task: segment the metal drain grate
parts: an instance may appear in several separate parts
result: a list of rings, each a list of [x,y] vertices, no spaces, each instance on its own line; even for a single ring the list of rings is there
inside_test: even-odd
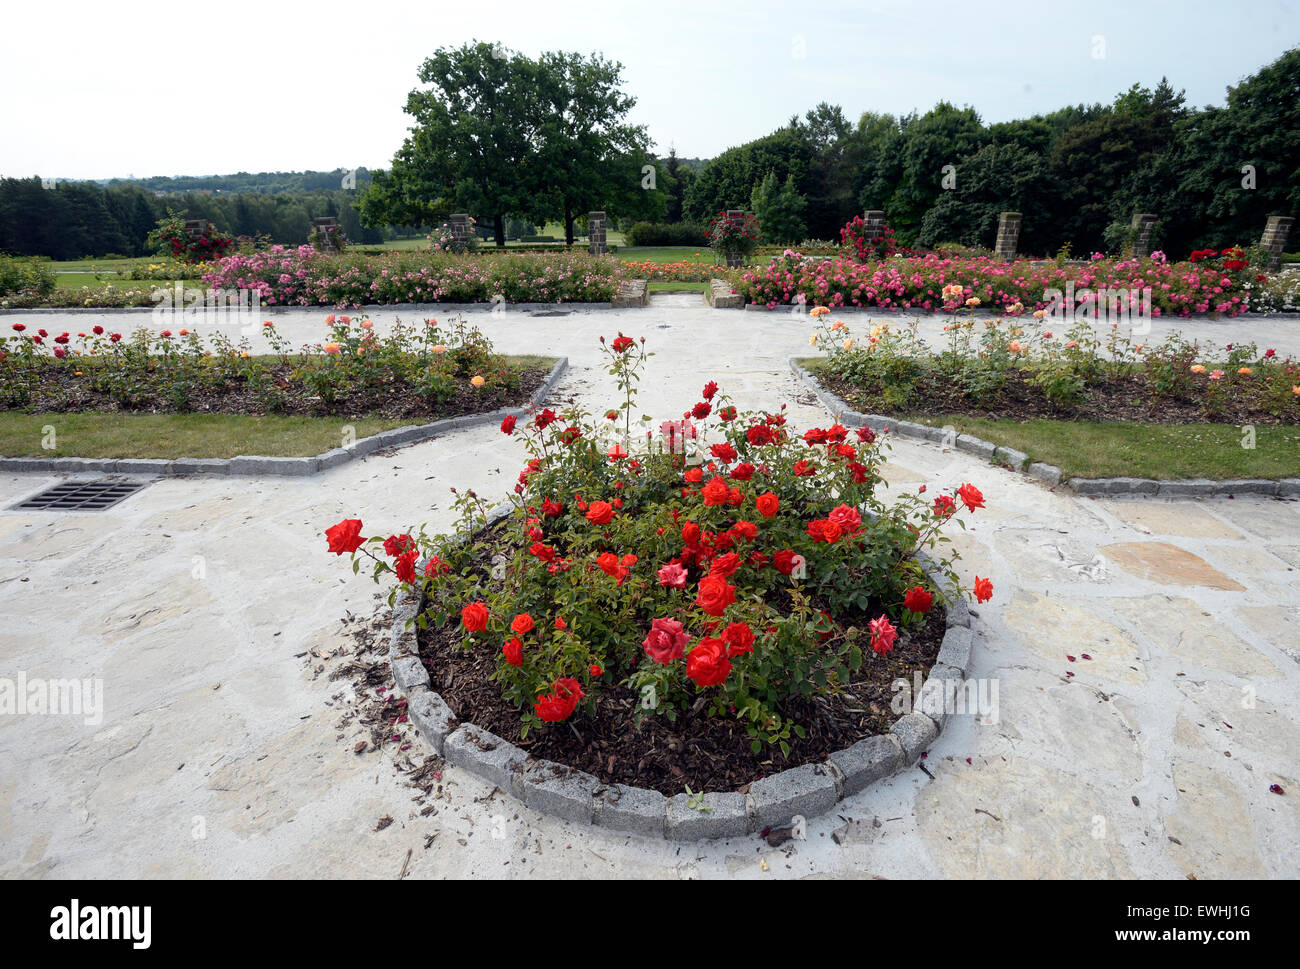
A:
[[[143,482],[90,481],[86,482],[69,482],[56,485],[14,506],[15,510],[46,510],[53,511],[76,510],[87,511],[102,510],[116,504],[146,486]]]

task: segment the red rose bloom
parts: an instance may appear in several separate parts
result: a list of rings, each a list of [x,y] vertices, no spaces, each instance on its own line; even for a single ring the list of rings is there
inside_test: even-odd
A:
[[[519,667],[522,665],[522,658],[523,642],[517,637],[513,637],[504,643],[502,651],[507,662],[512,666]]]
[[[501,421],[500,430],[504,433],[508,435],[512,434],[515,428],[517,420],[515,415],[508,415]]]
[[[623,353],[634,346],[635,341],[631,338],[624,335],[620,332],[618,337],[612,342],[612,346],[615,351],[619,353]]]
[[[718,385],[713,381],[709,381],[705,386],[702,392],[702,397],[707,401],[711,401],[718,390]]]
[[[563,505],[548,497],[543,499],[542,512],[544,516],[551,517],[556,517],[563,513]]]
[[[779,499],[774,493],[768,492],[758,497],[756,501],[757,510],[766,518],[770,518],[778,512],[779,508]]]
[[[415,546],[412,537],[408,534],[392,535],[384,541],[383,546],[385,553],[392,557],[396,557],[403,554],[409,549]]]
[[[737,417],[737,408],[733,406],[727,406],[720,409],[718,413],[719,419],[724,422],[729,422],[733,420]]]
[[[749,428],[746,433],[747,439],[752,446],[760,446],[773,443],[776,439],[776,434],[771,428],[766,425],[756,425]]]
[[[916,586],[906,593],[904,599],[904,607],[914,613],[924,613],[929,611],[933,604],[933,595],[922,586]]]
[[[755,471],[754,465],[742,462],[734,467],[730,473],[730,477],[735,480],[742,481],[747,481],[751,479]]]
[[[972,510],[985,506],[983,494],[976,487],[966,482],[959,488],[957,493],[967,508],[967,509]]]
[[[815,463],[804,460],[800,460],[794,464],[793,471],[796,476],[813,476],[816,472],[816,467]]]
[[[399,556],[394,564],[397,577],[400,582],[410,584],[414,582],[416,577],[415,568],[415,562],[419,554],[417,549],[413,548]]]
[[[700,580],[696,602],[707,614],[720,617],[728,606],[736,601],[735,590],[722,575],[711,574]]]
[[[952,498],[946,495],[940,495],[935,498],[933,503],[934,511],[939,517],[946,518],[950,516],[955,512],[956,508],[955,504]]]
[[[753,523],[743,520],[738,520],[729,531],[745,540],[753,540],[757,537],[758,531],[758,527]]]
[[[840,505],[833,509],[828,516],[828,520],[838,526],[843,534],[848,535],[854,534],[861,528],[861,515],[856,509],[846,505]]]
[[[714,506],[728,503],[731,497],[731,490],[723,479],[715,477],[704,487],[701,493],[707,506]]]
[[[788,576],[792,573],[794,566],[795,553],[792,550],[786,549],[775,553],[772,558],[772,563],[775,568],[784,575]]]
[[[547,408],[537,414],[534,419],[535,426],[540,430],[545,428],[556,421],[559,418],[553,409]]]
[[[702,638],[687,656],[686,675],[694,680],[699,688],[717,685],[723,682],[729,674],[731,666],[723,641],[715,638]]]
[[[522,613],[515,616],[511,623],[511,629],[519,635],[524,635],[530,632],[534,629],[534,621],[529,613]]]
[[[462,622],[466,630],[472,633],[485,631],[490,612],[484,602],[476,602],[466,605],[462,610]]]
[[[701,531],[698,525],[692,522],[688,522],[682,527],[681,536],[683,542],[688,545],[698,543],[701,537]]]
[[[738,569],[741,563],[740,556],[732,551],[711,560],[710,567],[710,574],[728,577]]]
[[[875,432],[870,427],[862,426],[857,431],[857,436],[860,441],[869,445],[875,442],[876,436]]]
[[[613,505],[603,501],[595,501],[590,503],[586,515],[587,520],[595,525],[604,525],[609,524],[612,520],[614,513]]]
[[[722,639],[727,645],[728,655],[734,657],[752,652],[755,639],[753,631],[748,624],[741,622],[733,622],[728,625],[722,635]]]
[[[982,603],[991,599],[993,592],[992,584],[989,579],[976,576],[973,591],[978,602]]]
[[[738,455],[736,450],[728,443],[722,442],[711,446],[710,451],[712,455],[725,463],[729,463],[735,460]]]
[[[342,521],[326,530],[325,534],[328,541],[328,551],[340,555],[345,552],[352,553],[363,544],[365,540],[360,534],[362,523],[360,519],[349,519]]]
[[[702,481],[703,473],[702,469],[698,468],[689,468],[684,474],[684,479],[687,483],[696,484]]]
[[[552,684],[552,693],[538,697],[534,705],[537,716],[542,720],[548,722],[560,722],[572,715],[578,703],[585,695],[579,683],[574,678],[560,678]]]

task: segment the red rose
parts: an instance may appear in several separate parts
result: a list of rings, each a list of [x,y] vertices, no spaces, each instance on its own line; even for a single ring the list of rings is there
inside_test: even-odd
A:
[[[765,518],[769,518],[775,515],[779,509],[779,499],[774,493],[768,492],[758,497],[756,504],[757,509]]]
[[[733,534],[737,535],[746,540],[753,540],[757,537],[758,531],[757,525],[744,520],[739,520],[734,524],[730,530]]]
[[[935,498],[933,504],[934,510],[936,515],[942,518],[946,518],[952,515],[956,509],[955,504],[952,498],[946,495],[940,495]]]
[[[623,353],[634,346],[635,341],[631,338],[624,335],[620,332],[618,337],[612,342],[612,346],[615,351],[619,353]]]
[[[796,476],[812,476],[816,474],[816,467],[815,463],[804,460],[800,460],[793,465],[793,471]]]
[[[391,557],[396,557],[403,554],[409,549],[415,546],[412,537],[408,534],[402,534],[400,535],[392,535],[384,541],[383,546],[385,553]]]
[[[755,639],[753,631],[748,624],[741,622],[733,622],[728,625],[721,636],[728,648],[728,655],[733,657],[743,655],[752,652]]]
[[[687,483],[696,484],[702,481],[703,475],[703,471],[699,468],[690,468],[684,474],[684,479]]]
[[[729,422],[733,420],[737,417],[737,408],[733,406],[727,406],[720,409],[718,413],[719,419],[724,422]]]
[[[730,477],[735,480],[742,481],[747,481],[751,479],[755,471],[754,466],[748,463],[739,463],[730,471]]]
[[[707,614],[720,617],[728,606],[736,601],[735,590],[722,575],[711,574],[700,580],[696,602]]]
[[[852,535],[860,529],[861,523],[861,514],[855,509],[846,505],[840,505],[833,509],[828,516],[828,520],[838,526],[843,534]]]
[[[933,595],[922,586],[917,586],[907,591],[904,598],[904,607],[914,613],[924,613],[929,611],[933,604]]]
[[[892,648],[897,638],[897,632],[895,628],[883,614],[878,619],[871,621],[868,626],[871,637],[871,647],[878,655],[888,653]]]
[[[688,653],[686,671],[688,676],[696,682],[697,686],[702,688],[720,684],[724,681],[730,672],[731,666],[723,641],[715,638],[704,638]]]
[[[547,408],[537,414],[534,419],[535,426],[540,430],[544,429],[559,418],[553,409]]]
[[[614,510],[612,505],[603,501],[595,501],[590,503],[586,515],[587,520],[595,525],[605,525],[612,521],[614,514]]]
[[[542,720],[548,722],[558,722],[567,719],[574,711],[578,703],[585,695],[579,683],[574,678],[560,678],[552,684],[552,693],[538,697],[534,705],[537,716]]]
[[[507,662],[511,665],[517,667],[522,666],[522,657],[523,643],[518,637],[513,637],[503,645],[502,651]]]
[[[816,444],[821,444],[826,442],[826,431],[821,429],[810,429],[803,434],[803,439],[806,443],[811,445]]]
[[[862,426],[857,431],[857,436],[860,441],[869,445],[875,442],[876,436],[875,432],[870,427]]]
[[[731,499],[731,490],[723,479],[715,477],[701,491],[706,506],[713,506],[725,504]]]
[[[739,567],[741,563],[740,556],[733,552],[729,552],[713,559],[710,564],[710,574],[719,575],[726,577],[732,575]]]
[[[451,571],[451,565],[437,556],[432,556],[426,564],[424,572],[426,576],[433,577],[438,575],[445,574]]]
[[[712,409],[711,405],[708,402],[702,401],[694,405],[691,413],[697,419],[701,420],[708,417]]]
[[[760,446],[773,443],[776,439],[775,433],[767,425],[756,425],[749,428],[746,433],[747,439],[752,446]]]
[[[735,460],[738,455],[736,450],[728,443],[722,442],[711,446],[710,451],[712,455],[725,463],[729,463]]]
[[[985,506],[983,494],[976,487],[966,482],[959,488],[957,493],[967,508],[967,509],[972,510]]]
[[[543,499],[542,512],[544,516],[551,517],[557,517],[564,512],[564,506],[548,497]]]
[[[501,421],[500,430],[504,433],[508,435],[512,434],[515,428],[517,420],[515,415],[508,415]]]
[[[366,541],[360,534],[362,523],[360,519],[349,519],[342,521],[326,530],[325,534],[328,540],[328,551],[341,555],[345,552],[353,553]]]
[[[510,627],[517,635],[524,635],[530,632],[534,629],[534,622],[530,614],[526,613],[522,613],[515,616],[511,623]]]
[[[701,535],[700,527],[696,524],[692,522],[688,522],[682,527],[681,534],[682,541],[686,544],[691,545],[699,542]]]
[[[644,650],[654,662],[665,665],[682,656],[689,638],[678,620],[670,618],[657,618],[652,621],[652,626],[643,643]]]
[[[794,560],[796,556],[792,550],[786,549],[774,553],[772,560],[772,564],[778,571],[787,576],[791,575],[794,568]]]
[[[395,569],[398,580],[409,585],[415,581],[415,562],[419,554],[417,549],[412,548],[398,557],[395,563]]]
[[[476,602],[466,605],[462,610],[462,622],[466,630],[472,633],[485,631],[490,612],[483,602]]]
[[[718,385],[713,381],[709,381],[705,386],[702,392],[702,397],[707,401],[711,401],[718,390]]]
[[[976,576],[973,589],[976,598],[978,602],[982,603],[991,599],[993,592],[992,584],[989,579]]]

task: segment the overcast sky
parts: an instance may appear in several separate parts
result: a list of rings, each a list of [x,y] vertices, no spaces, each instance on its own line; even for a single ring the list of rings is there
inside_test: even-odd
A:
[[[630,120],[646,125],[660,152],[700,158],[770,132],[822,100],[840,104],[853,121],[865,110],[894,113],[927,109],[940,99],[975,107],[985,121],[1008,120],[1080,102],[1108,101],[1135,82],[1152,87],[1163,75],[1196,106],[1223,103],[1226,88],[1300,43],[1300,0],[1184,2],[1161,0],[1069,3],[1057,0],[837,2],[677,0],[494,0],[288,3],[229,0],[220,3],[102,2],[7,3],[0,49],[0,175],[75,178],[175,175],[386,166],[405,136],[408,118],[401,110],[423,58],[439,47],[484,39],[533,55],[545,50],[597,51],[624,64],[625,89],[639,100]]]

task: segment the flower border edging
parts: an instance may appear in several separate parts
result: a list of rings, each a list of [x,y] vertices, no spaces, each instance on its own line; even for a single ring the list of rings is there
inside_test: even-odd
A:
[[[568,369],[568,357],[560,357],[542,384],[522,407],[505,407],[489,412],[455,417],[427,424],[403,426],[358,440],[349,445],[309,457],[275,457],[240,455],[229,459],[194,458],[165,459],[61,458],[20,458],[0,457],[0,472],[137,474],[171,476],[204,475],[231,476],[277,476],[300,477],[328,470],[383,448],[417,443],[448,432],[499,422],[509,415],[523,417],[528,406],[538,407],[549,396]]]
[[[744,836],[772,825],[785,824],[795,815],[813,818],[880,779],[894,775],[915,764],[941,732],[948,718],[945,698],[966,679],[971,660],[971,615],[965,600],[958,597],[946,612],[946,631],[937,658],[910,711],[896,720],[889,733],[869,737],[830,755],[824,762],[792,768],[750,783],[750,793],[707,793],[696,799],[683,793],[668,797],[657,791],[620,784],[604,785],[593,775],[552,761],[535,758],[508,741],[470,723],[461,723],[433,687],[429,673],[419,658],[415,618],[423,607],[423,596],[403,586],[393,604],[388,656],[396,683],[406,697],[409,719],[432,748],[449,762],[493,784],[540,813],[621,833],[684,841]],[[513,509],[503,504],[488,514],[488,525],[498,521]],[[927,557],[919,556],[928,575],[942,588],[942,582]],[[916,710],[936,710],[933,716]]]
[[[1065,479],[1060,467],[1038,462],[1030,462],[1025,453],[960,433],[955,440],[956,448],[984,459],[1000,462],[1052,486],[1063,485],[1081,496],[1105,496],[1138,495],[1191,498],[1252,494],[1287,497],[1300,495],[1300,478],[1227,480],[1189,479],[1162,480],[1127,477]],[[813,374],[799,364],[797,358],[791,356],[788,362],[795,375],[837,421],[846,425],[870,427],[879,432],[887,428],[893,433],[942,444],[945,436],[942,429],[874,414],[864,414],[851,409],[845,401],[823,387]]]

